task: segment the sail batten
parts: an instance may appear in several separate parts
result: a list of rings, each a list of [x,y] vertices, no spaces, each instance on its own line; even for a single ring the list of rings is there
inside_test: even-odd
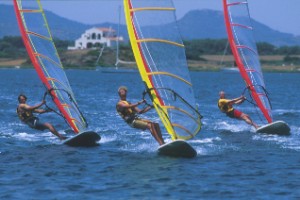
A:
[[[236,26],[246,28],[252,30],[253,30],[253,27],[252,26],[248,26],[240,24],[235,23],[231,23],[231,26]]]
[[[247,0],[223,0],[224,15],[226,27],[228,38],[235,60],[240,71],[242,77],[245,81],[248,89],[250,92],[251,96],[260,110],[262,114],[268,123],[272,123],[272,119],[271,106],[268,97],[265,90],[265,85],[260,64],[255,39],[254,41],[253,29],[249,13],[248,4]]]
[[[181,77],[174,74],[172,74],[168,72],[164,72],[160,71],[162,72],[150,72],[146,74],[151,75],[165,75],[173,77],[191,86],[193,86],[191,85],[193,84],[188,81],[182,78]]]
[[[19,27],[27,52],[38,75],[48,92],[51,96],[53,101],[61,114],[75,133],[78,133],[86,130],[87,124],[84,118],[79,110],[68,80],[64,71],[54,43],[49,28],[40,0],[34,0],[30,1],[26,0],[14,0],[14,7]]]
[[[131,44],[141,77],[147,88],[154,106],[159,116],[167,131],[173,139],[188,139],[193,137],[201,130],[201,116],[197,110],[196,103],[188,70],[184,46],[177,25],[174,6],[172,0],[151,0],[147,1],[133,0],[124,0],[124,6],[127,26]]]
[[[155,7],[147,7],[143,8],[138,8],[130,9],[130,12],[145,11],[174,11],[175,9],[176,8],[171,8]]]
[[[158,42],[165,43],[181,47],[184,47],[184,45],[182,44],[167,40],[152,38],[148,38],[144,39],[141,39],[136,42]]]
[[[45,59],[51,62],[56,66],[60,68],[62,68],[64,67],[60,64],[62,63],[58,63],[49,57],[45,55],[38,53],[34,53],[35,56],[38,57]]]
[[[41,38],[42,39],[46,40],[51,41],[51,38],[45,36],[34,32],[28,31],[25,32],[28,34],[33,35]]]
[[[40,10],[28,10],[24,9],[26,10],[20,10],[20,12],[25,13],[40,13],[44,11]]]

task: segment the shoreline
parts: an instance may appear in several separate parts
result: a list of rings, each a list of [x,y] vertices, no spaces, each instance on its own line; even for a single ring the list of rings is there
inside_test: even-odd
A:
[[[214,68],[206,67],[189,67],[189,70],[193,72],[214,72],[233,73],[238,73],[238,70],[231,70],[231,67],[226,67],[222,68],[218,67]],[[300,68],[296,69],[286,70],[281,69],[277,69],[267,68],[269,69],[262,68],[263,73],[300,73]],[[32,66],[13,65],[9,66],[5,66],[1,64],[0,65],[0,70],[3,69],[17,69],[15,70],[22,69],[34,69],[34,67]],[[73,69],[84,70],[94,70],[97,68],[95,67],[65,67],[65,70]],[[138,69],[134,67],[130,69]],[[106,67],[109,68],[109,66]]]
[[[214,61],[205,61],[207,62],[199,61],[192,61],[188,60],[188,64],[190,72],[191,71],[208,71],[206,72],[214,71],[218,72],[217,71],[221,72],[222,71],[225,73],[234,73],[239,71],[231,66],[227,66],[218,64]],[[33,69],[33,66],[27,64],[23,64],[28,60],[24,59],[0,59],[0,69]],[[300,66],[292,65],[285,66],[275,65],[266,65],[262,64],[262,71],[264,72],[281,73],[300,73]],[[88,70],[92,70],[96,69],[96,66],[81,67],[77,66],[72,66],[64,65],[65,69],[73,69]],[[131,66],[122,65],[120,68],[124,67],[128,68],[129,67],[136,70],[136,66],[131,65]],[[102,66],[105,67],[113,67],[111,66]]]

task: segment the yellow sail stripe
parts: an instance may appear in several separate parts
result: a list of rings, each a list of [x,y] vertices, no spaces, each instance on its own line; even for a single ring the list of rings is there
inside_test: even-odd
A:
[[[35,56],[43,58],[47,60],[52,63],[58,67],[63,68],[63,66],[59,63],[58,63],[52,59],[45,55],[38,53],[34,53]]]
[[[47,19],[44,12],[42,12],[42,14],[45,24],[46,29],[47,27],[48,34],[52,42],[53,42],[53,38],[52,40],[53,37],[52,37],[50,29],[48,23]],[[37,1],[40,9],[43,10],[42,7],[40,0]],[[55,45],[53,45],[55,49],[56,53],[56,55],[59,59],[60,61],[60,58],[59,58],[57,50]]]
[[[31,31],[26,31],[27,34],[33,35],[41,38],[49,41],[52,41],[52,39],[48,37],[42,35]]]
[[[144,8],[134,8],[130,10],[130,12],[145,11],[155,11],[153,10],[162,11],[173,11],[177,10],[175,8],[171,8],[170,6],[170,8],[162,7],[146,7]]]
[[[35,10],[27,9],[23,9],[21,10],[20,11],[20,12],[25,13],[39,13],[43,11],[41,10]]]
[[[46,77],[46,79],[47,81],[56,82],[62,85],[64,87],[62,88],[67,88],[64,84],[55,78],[51,77]],[[51,84],[54,85],[54,83]]]
[[[64,106],[63,107],[71,108],[72,107],[68,104],[65,103],[60,105]]]
[[[174,123],[171,124],[175,127],[176,127],[180,128],[185,131],[191,136],[189,137],[183,137],[183,136],[179,138],[184,139],[189,139],[195,136],[193,135],[195,134],[193,134],[187,129],[181,125]]]
[[[136,41],[139,42],[158,42],[165,43],[177,46],[184,48],[184,45],[179,43],[167,40],[154,38],[149,38],[145,39],[141,39]]]
[[[184,110],[174,106],[164,106],[164,108],[169,109],[174,109],[186,114],[187,115],[192,119],[199,125],[196,131],[195,130],[195,134],[194,134],[189,131],[185,129],[184,129],[181,125],[182,129],[186,130],[190,135],[191,133],[193,138],[197,132],[198,133],[201,129],[201,125],[202,126],[200,117],[196,118],[198,119],[195,118],[189,113]],[[185,139],[186,140],[192,138],[190,137],[177,136],[181,139]],[[175,125],[173,124],[172,124],[173,126]]]
[[[164,108],[168,109],[172,109],[177,110],[185,114],[195,121],[197,124],[201,125],[200,118],[197,119],[188,112],[180,108],[173,106],[164,106]]]
[[[43,10],[40,0],[37,1],[37,2],[40,9],[41,10],[43,11],[41,13],[45,23],[44,27],[45,26],[46,28],[49,36],[49,40],[53,43],[53,40],[50,29],[48,23],[47,19]],[[60,61],[60,58],[55,45],[53,44],[53,45],[55,49],[55,54],[59,61]],[[46,73],[45,75],[49,77],[50,76],[48,72],[44,67],[43,65],[44,71]],[[61,67],[62,69],[63,67],[60,63]],[[76,124],[73,125],[76,126]]]
[[[129,6],[130,0],[124,0],[123,2],[124,6],[124,10],[128,32],[130,39],[131,45],[135,58],[139,71],[143,81],[145,82],[148,88],[153,88],[153,86],[150,79],[148,78],[152,77],[148,75],[146,70],[146,66],[144,64],[142,52],[140,51],[139,44],[136,37],[135,32],[135,30],[133,24],[133,20],[131,16],[133,9],[131,11]],[[176,139],[176,135],[172,125],[171,124],[168,118],[168,115],[167,110],[168,109],[160,107],[162,106],[154,90],[151,90],[151,94],[153,99],[153,104],[159,116],[167,131],[171,136],[174,141]]]
[[[192,86],[192,84],[184,79],[174,74],[172,74],[168,72],[150,72],[146,74],[151,75],[165,75],[170,76],[184,82],[185,83],[191,86]]]

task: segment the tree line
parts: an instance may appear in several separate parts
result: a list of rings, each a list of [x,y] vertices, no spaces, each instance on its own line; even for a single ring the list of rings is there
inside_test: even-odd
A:
[[[27,53],[22,39],[20,36],[6,36],[1,39],[0,40],[0,58],[6,58],[10,59],[23,58],[27,57]],[[65,41],[57,39],[55,41],[56,48],[57,46],[58,51],[63,51],[67,50],[68,44],[69,46],[71,42],[69,41]]]
[[[186,49],[186,53],[187,59],[192,60],[203,60],[202,55],[224,55],[222,54],[231,55],[231,50],[227,43],[227,39],[202,39],[200,40],[196,40],[184,41]],[[284,55],[284,61],[298,63],[300,63],[300,58],[296,56],[300,55],[300,46],[282,46],[278,47],[268,43],[264,42],[258,42],[257,45],[259,55]],[[13,59],[18,58],[23,58],[28,57],[21,37],[17,36],[7,36],[0,39],[0,58],[9,58]],[[55,44],[59,52],[67,50],[68,45],[72,44],[72,41],[67,41],[56,39],[54,39]],[[131,51],[130,44],[128,43],[126,44],[121,44],[120,48],[123,52],[127,52],[127,55],[132,55],[132,53],[126,51]]]

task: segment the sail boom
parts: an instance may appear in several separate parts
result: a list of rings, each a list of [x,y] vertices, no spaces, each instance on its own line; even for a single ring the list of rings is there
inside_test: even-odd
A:
[[[193,115],[184,110],[174,106],[163,106],[163,108],[170,109],[178,110],[179,111],[185,114],[191,118],[191,119],[195,121],[195,123],[199,124],[200,125],[201,124],[200,119],[201,118],[195,119]]]
[[[191,138],[194,137],[194,134],[190,132],[187,128],[183,127],[182,125],[173,123],[172,126],[177,127],[185,131],[190,137],[187,138]]]

